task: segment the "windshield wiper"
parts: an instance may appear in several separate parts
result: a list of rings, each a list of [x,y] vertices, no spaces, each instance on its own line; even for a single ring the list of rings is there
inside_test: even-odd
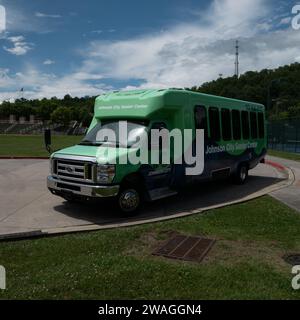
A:
[[[126,145],[119,143],[121,142],[115,141],[101,141],[101,144],[109,144],[114,145],[118,147],[124,147],[122,148],[126,147]]]
[[[82,141],[78,144],[80,145],[95,146],[99,146],[103,144],[103,142],[96,142],[85,140]]]
[[[94,141],[84,140],[80,142],[79,145],[96,146],[100,146],[106,144],[115,145],[113,146],[122,147],[127,147],[119,142],[115,141]]]

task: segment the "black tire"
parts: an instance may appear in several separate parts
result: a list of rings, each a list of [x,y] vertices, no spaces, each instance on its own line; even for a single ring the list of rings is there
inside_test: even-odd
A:
[[[236,172],[233,177],[233,182],[236,184],[241,185],[245,183],[247,181],[248,177],[248,165],[245,163],[243,163],[239,165]]]
[[[118,208],[126,217],[129,216],[134,216],[139,213],[140,206],[142,201],[140,191],[139,193],[138,188],[132,186],[128,186],[127,187],[123,187],[120,191],[117,198]]]

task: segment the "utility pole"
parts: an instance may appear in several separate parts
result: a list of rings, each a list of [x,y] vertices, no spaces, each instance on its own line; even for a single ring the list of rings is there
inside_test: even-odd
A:
[[[235,66],[235,75],[238,79],[239,75],[239,42],[240,41],[236,40],[236,45],[235,47],[236,51]]]

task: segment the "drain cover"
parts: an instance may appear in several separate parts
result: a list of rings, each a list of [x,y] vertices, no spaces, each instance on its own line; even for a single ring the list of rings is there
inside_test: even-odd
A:
[[[300,254],[288,254],[290,255],[286,255],[283,257],[284,261],[285,261],[289,264],[294,266],[295,265],[300,265]]]
[[[195,237],[180,235],[176,235],[165,243],[163,246],[157,249],[153,253],[153,255],[162,256],[169,258],[184,260],[189,261],[196,261],[200,262],[204,258],[215,242],[215,240],[199,237]]]

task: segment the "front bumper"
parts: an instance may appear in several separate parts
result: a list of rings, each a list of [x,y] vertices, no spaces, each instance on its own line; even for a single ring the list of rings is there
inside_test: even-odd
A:
[[[117,196],[119,191],[119,185],[106,186],[100,185],[90,185],[82,184],[74,182],[68,182],[57,179],[52,176],[48,176],[47,181],[47,186],[50,191],[55,194],[59,195],[63,195],[64,193],[68,194],[72,194],[85,197],[92,198],[104,198]]]

